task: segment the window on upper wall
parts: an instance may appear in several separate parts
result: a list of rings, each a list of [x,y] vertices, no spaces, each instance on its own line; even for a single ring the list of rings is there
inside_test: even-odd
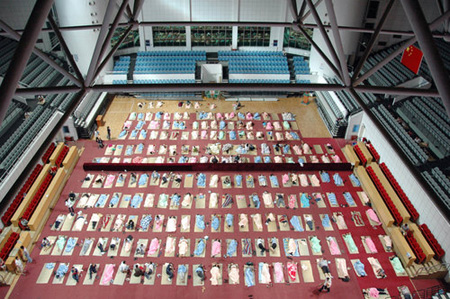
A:
[[[283,47],[291,47],[305,50],[309,50],[311,49],[311,45],[304,35],[300,32],[298,32],[292,29],[293,28],[286,27],[284,32]],[[313,31],[312,29],[306,28],[305,29],[305,30],[308,34],[311,38],[312,37]]]
[[[238,46],[259,46],[268,47],[270,44],[270,27],[238,27]]]
[[[153,43],[154,47],[161,47],[182,46],[186,46],[186,28],[183,26],[152,26],[153,34]]]
[[[139,31],[137,30],[133,30],[129,32],[127,36],[119,47],[119,49],[131,48],[135,47],[139,47],[140,45]],[[113,48],[122,37],[126,30],[126,27],[119,27],[115,31],[111,40],[111,45]]]
[[[191,42],[192,46],[230,46],[232,42],[232,27],[228,26],[191,26]]]
[[[376,18],[379,6],[379,1],[370,1],[367,13],[367,18]]]

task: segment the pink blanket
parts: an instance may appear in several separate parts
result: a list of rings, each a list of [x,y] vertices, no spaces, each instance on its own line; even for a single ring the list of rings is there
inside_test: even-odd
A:
[[[378,224],[376,225],[381,225],[381,223],[378,217],[374,211],[373,209],[369,209],[368,211],[367,209],[367,214],[372,221],[376,223]]]
[[[221,120],[225,117],[221,114],[223,113],[218,112],[217,114],[216,112],[216,118],[219,120]]]
[[[252,114],[249,112],[246,114],[246,119],[248,120],[252,120],[253,118]]]
[[[115,179],[115,175],[108,175],[105,182],[105,187],[108,187],[112,185]]]
[[[275,263],[274,267],[275,277],[275,282],[278,283],[283,283],[284,279],[282,264],[283,263]]]
[[[298,145],[294,145],[293,148],[296,155],[302,155],[302,151],[300,147]]]
[[[296,204],[296,196],[294,194],[290,194],[292,195],[289,195],[289,208],[294,209]]]
[[[288,182],[289,182],[289,175],[287,174],[283,174],[282,177],[282,183],[285,184]]]
[[[377,249],[376,248],[374,243],[370,237],[366,237],[365,240],[365,242],[372,254],[373,253],[378,253]]]
[[[273,130],[273,126],[271,122],[267,122],[266,127],[265,126],[266,130]]]
[[[332,239],[331,237],[328,239],[329,243],[330,251],[332,255],[339,255],[340,253],[339,247],[338,246],[336,242],[333,237]]]
[[[217,240],[213,242],[212,249],[212,256],[220,255],[221,253],[221,243]]]
[[[152,255],[156,253],[158,251],[159,247],[159,239],[155,238],[153,238],[150,244],[150,246],[148,251],[148,255]]]
[[[113,278],[114,271],[115,265],[113,264],[108,264],[105,268],[102,282],[100,283],[103,285],[109,285],[110,282]]]
[[[337,155],[333,155],[332,158],[335,164],[336,163],[341,163],[341,160],[339,156]]]
[[[369,296],[373,297],[374,298],[379,298],[379,291],[375,288],[370,288],[369,291]]]
[[[309,185],[308,182],[307,176],[304,174],[300,174],[299,179],[300,177],[300,183],[302,187],[307,187]]]

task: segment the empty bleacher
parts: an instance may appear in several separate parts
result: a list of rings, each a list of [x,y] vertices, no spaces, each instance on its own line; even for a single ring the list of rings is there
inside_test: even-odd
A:
[[[130,56],[120,56],[119,60],[116,61],[114,65],[113,72],[113,73],[117,74],[121,74],[123,73],[127,74],[129,70],[131,60]]]
[[[402,118],[419,137],[428,144],[430,149],[437,157],[441,159],[449,155],[450,155],[450,132],[448,123],[441,118],[437,117],[435,113],[426,108],[422,101],[416,99],[403,101],[396,106],[396,111]]]
[[[372,112],[381,123],[383,126],[393,138],[413,164],[417,166],[422,164],[426,162],[429,157],[427,155],[405,130],[395,119],[392,115],[382,104],[377,107],[373,107],[371,110]]]
[[[31,114],[14,132],[0,148],[0,160],[2,161],[0,164],[0,170],[2,174],[1,181],[6,173],[11,169],[14,164],[27,148],[36,136],[38,132],[42,129],[53,113],[53,109],[47,108],[43,106],[39,105]]]

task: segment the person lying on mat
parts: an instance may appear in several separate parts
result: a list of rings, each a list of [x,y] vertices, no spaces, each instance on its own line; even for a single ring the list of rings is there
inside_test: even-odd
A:
[[[174,275],[174,268],[173,263],[168,263],[166,269],[166,273],[168,276],[168,281],[171,281],[173,279]]]
[[[195,271],[197,275],[200,279],[202,281],[204,281],[206,277],[205,278],[205,273],[204,266],[200,264],[196,269]]]
[[[65,219],[65,215],[63,214],[59,214],[56,219],[54,225],[55,229],[58,229],[61,224]]]
[[[322,270],[326,278],[332,278],[328,265],[331,262],[323,258],[322,258],[318,260],[318,264],[319,266]]]
[[[152,274],[154,273],[155,269],[155,263],[151,262],[149,263],[145,263],[145,269],[144,276],[148,279],[150,279]]]
[[[269,249],[273,252],[276,250],[277,246],[277,238],[273,237],[272,237],[270,241],[270,245]]]
[[[46,248],[51,246],[51,242],[45,237],[44,237],[41,243],[41,247],[39,248],[43,249],[41,248]]]
[[[136,277],[139,277],[144,276],[145,270],[144,266],[141,265],[137,263],[134,266],[134,271],[133,275]]]
[[[119,265],[119,270],[122,274],[123,273],[129,274],[130,270],[129,266],[127,265],[125,261],[121,261],[123,262]]]
[[[256,242],[257,247],[261,250],[261,255],[263,255],[267,250],[268,252],[268,249],[264,247],[264,243],[263,238],[262,239],[261,237],[257,239]]]
[[[97,267],[97,265],[95,264],[90,264],[88,271],[89,273],[89,279],[92,280],[92,274],[96,274],[98,270]]]
[[[72,275],[72,277],[78,284],[79,280],[79,272],[77,268],[73,267],[72,267],[71,271]]]
[[[126,226],[126,229],[129,230],[133,230],[135,228],[135,224],[133,220],[131,219],[130,219]]]

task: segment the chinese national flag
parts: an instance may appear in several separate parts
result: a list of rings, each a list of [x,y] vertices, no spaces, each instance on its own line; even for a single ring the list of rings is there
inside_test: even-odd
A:
[[[416,74],[418,73],[423,57],[423,52],[418,48],[412,45],[411,45],[404,51],[401,59],[401,63],[407,67],[410,70]]]

